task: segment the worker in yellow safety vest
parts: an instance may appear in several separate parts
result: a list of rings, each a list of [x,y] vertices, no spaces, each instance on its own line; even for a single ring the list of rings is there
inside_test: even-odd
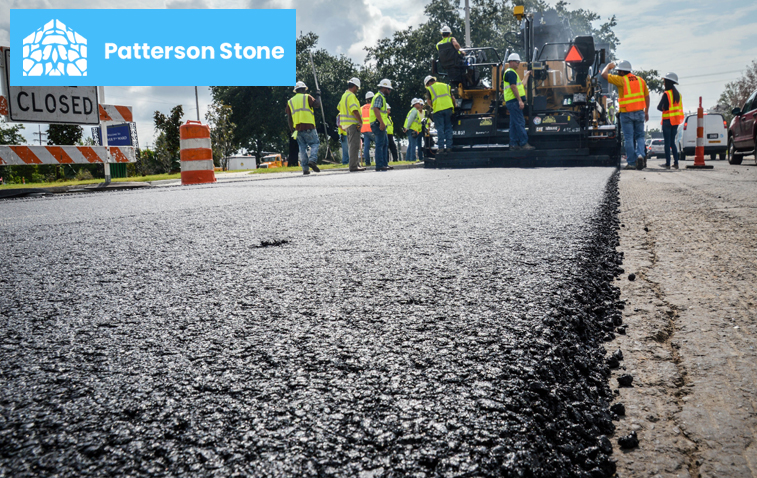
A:
[[[616,65],[613,61],[605,66],[601,74],[610,83],[618,88],[621,125],[625,142],[627,162],[625,169],[643,169],[646,165],[646,153],[644,124],[649,118],[648,112],[650,103],[649,92],[647,85],[644,79],[631,74],[632,68],[630,62],[623,60]],[[609,74],[612,69],[617,69],[617,75]]]
[[[397,163],[398,159],[398,152],[396,144],[394,138],[394,126],[393,121],[391,117],[391,106],[387,104],[387,125],[388,149],[392,156],[392,161]]]
[[[356,93],[360,87],[360,80],[357,78],[351,78],[348,82],[347,89],[343,94],[338,106],[340,126],[345,132],[348,149],[347,153],[349,168],[350,172],[363,171],[366,169],[360,166],[359,154],[360,148],[360,137],[363,120],[359,103]]]
[[[316,91],[316,98],[306,93],[308,88],[304,82],[298,81],[295,86],[294,91],[295,95],[287,102],[286,112],[290,131],[293,131],[292,137],[298,141],[300,159],[304,176],[310,174],[309,167],[316,172],[320,172],[317,162],[317,153],[319,146],[319,138],[315,126],[314,108],[320,107],[320,91]],[[309,157],[307,152],[310,147]]]
[[[449,85],[437,81],[435,77],[429,75],[424,80],[424,84],[428,92],[427,103],[432,109],[433,120],[438,134],[438,145],[439,151],[444,151],[452,148],[452,141],[453,137],[452,128],[452,115],[454,111],[454,96]]]
[[[376,171],[387,171],[394,168],[388,164],[388,140],[387,129],[389,121],[388,119],[386,95],[387,97],[393,88],[390,79],[382,79],[378,84],[379,91],[372,99],[369,115],[369,121],[371,130],[375,137],[376,145],[375,159],[376,167]]]
[[[369,119],[370,117],[371,102],[374,96],[373,91],[368,91],[365,96],[366,103],[361,107],[362,123],[361,131],[363,143],[363,161],[366,166],[371,166],[370,151],[371,143],[375,143],[375,137],[371,130]]]
[[[684,122],[684,114],[682,102],[682,96],[675,86],[678,82],[678,77],[676,73],[670,72],[663,78],[664,82],[665,93],[662,97],[657,109],[662,112],[662,130],[663,134],[666,160],[665,169],[670,169],[671,163],[671,151],[674,160],[673,167],[679,169],[679,155],[675,143],[675,139],[679,125]]]
[[[527,83],[530,75],[530,71],[525,71],[523,79],[519,77],[517,70],[521,62],[520,56],[516,53],[511,53],[508,58],[508,67],[503,74],[503,89],[505,105],[509,113],[509,148],[511,151],[524,150],[532,150],[535,148],[528,143],[528,136],[525,125],[525,120],[523,112],[526,100],[526,94],[524,83]]]
[[[403,129],[408,135],[408,147],[406,155],[406,161],[414,161],[420,156],[416,153],[420,147],[423,115],[423,100],[415,97],[411,102],[411,109],[407,114]]]

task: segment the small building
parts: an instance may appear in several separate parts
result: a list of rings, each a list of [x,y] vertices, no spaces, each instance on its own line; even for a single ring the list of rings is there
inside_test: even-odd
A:
[[[255,156],[249,155],[243,155],[239,156],[232,156],[228,158],[228,170],[252,170],[257,168]]]

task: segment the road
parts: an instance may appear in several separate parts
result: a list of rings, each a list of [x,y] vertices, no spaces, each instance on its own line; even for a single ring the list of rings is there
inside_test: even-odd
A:
[[[3,239],[0,282],[0,476],[166,475],[235,476],[610,476],[614,472],[609,439],[614,429],[608,403],[613,399],[603,343],[613,338],[620,312],[613,281],[618,272],[616,183],[613,168],[569,169],[409,170],[384,173],[338,173],[249,182],[0,201],[0,229]]]

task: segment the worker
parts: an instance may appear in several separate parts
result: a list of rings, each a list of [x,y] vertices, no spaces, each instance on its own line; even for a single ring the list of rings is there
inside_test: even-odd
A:
[[[340,125],[346,134],[346,142],[348,145],[348,158],[349,169],[351,172],[364,171],[365,168],[360,167],[359,153],[360,149],[360,130],[362,129],[363,119],[361,114],[360,107],[356,94],[360,86],[360,79],[352,77],[347,84],[347,89],[343,94],[338,106]],[[345,149],[343,141],[343,151]]]
[[[295,86],[294,91],[295,95],[288,101],[286,109],[290,130],[294,132],[292,137],[297,139],[303,173],[305,176],[310,174],[309,168],[316,172],[321,172],[316,163],[319,146],[319,138],[315,126],[314,108],[321,107],[320,90],[316,91],[316,98],[306,93],[308,88],[304,82],[298,81]],[[308,157],[308,147],[310,152]]]
[[[373,133],[375,137],[375,157],[376,171],[387,171],[391,168],[388,163],[388,146],[387,127],[388,123],[387,116],[387,105],[386,96],[393,90],[390,79],[382,79],[379,83],[379,92],[375,94],[372,100],[369,115],[369,122]]]
[[[371,102],[374,95],[373,91],[368,91],[365,96],[366,103],[361,107],[362,121],[362,126],[361,130],[363,145],[363,159],[366,166],[371,166],[370,153],[371,142],[375,144],[375,137],[371,130],[369,119],[370,117]]]
[[[420,143],[422,136],[422,125],[423,115],[422,111],[423,107],[423,100],[415,97],[411,102],[411,109],[408,114],[404,123],[403,131],[408,134],[408,147],[406,155],[406,161],[416,161],[416,159],[420,159],[420,155],[416,153],[421,147]]]
[[[458,42],[452,35],[450,27],[446,25],[441,28],[442,40],[435,45],[439,56],[439,64],[447,74],[451,83],[456,84],[460,81],[462,81],[465,74],[466,67],[464,59],[464,55]]]
[[[391,153],[393,162],[398,162],[398,153],[396,144],[394,140],[394,128],[393,121],[391,117],[391,106],[387,103],[387,130],[388,144],[388,148]]]
[[[433,120],[438,134],[438,145],[439,151],[444,151],[451,148],[453,136],[452,129],[452,115],[454,111],[454,103],[455,99],[452,93],[449,85],[436,81],[435,77],[429,75],[423,80],[429,95],[427,102],[432,109]]]
[[[536,149],[528,143],[528,135],[526,130],[523,112],[527,98],[523,82],[527,83],[530,75],[530,71],[525,71],[522,81],[516,70],[519,66],[521,62],[520,56],[516,53],[511,53],[508,58],[508,67],[505,71],[503,78],[504,100],[510,116],[509,135],[509,148],[511,151],[524,150],[531,150]]]
[[[679,156],[676,145],[674,140],[677,133],[678,127],[684,120],[684,112],[682,102],[682,96],[675,87],[678,83],[678,77],[676,73],[670,72],[663,78],[664,82],[665,93],[662,97],[657,109],[662,112],[662,129],[664,141],[666,163],[665,164],[665,169],[670,169],[671,163],[671,151],[674,160],[673,169],[679,169]]]
[[[342,129],[340,121],[340,116],[338,113],[336,116],[336,122],[342,153],[342,164],[346,166],[349,162],[349,155],[347,139],[346,132]]]
[[[633,169],[642,170],[646,165],[646,153],[644,124],[649,118],[648,112],[650,103],[649,92],[647,85],[643,78],[631,74],[632,68],[630,61],[623,60],[616,65],[613,61],[605,66],[601,74],[608,82],[618,87],[621,128],[625,139],[625,146],[627,158],[627,164],[625,169]],[[609,73],[612,69],[616,69],[618,74],[614,75]]]

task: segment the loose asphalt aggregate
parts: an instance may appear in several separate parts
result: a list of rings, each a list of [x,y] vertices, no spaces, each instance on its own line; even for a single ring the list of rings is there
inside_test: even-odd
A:
[[[616,469],[608,436],[614,431],[606,344],[620,325],[619,291],[611,283],[621,271],[617,229],[617,176],[612,168],[538,169],[416,170],[304,176],[262,181],[7,200],[0,202],[0,441],[0,476],[319,476],[356,477],[611,476]]]

